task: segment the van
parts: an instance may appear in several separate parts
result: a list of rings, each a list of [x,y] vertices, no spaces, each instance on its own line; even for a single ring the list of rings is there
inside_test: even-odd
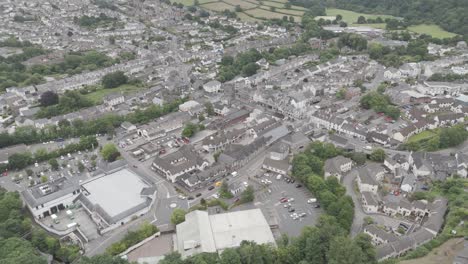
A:
[[[281,174],[278,174],[276,178],[276,180],[281,180],[282,176]]]

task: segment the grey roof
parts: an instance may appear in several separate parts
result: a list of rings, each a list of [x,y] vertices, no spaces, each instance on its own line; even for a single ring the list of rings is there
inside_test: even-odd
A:
[[[264,163],[264,165],[270,167],[283,171],[287,172],[288,171],[290,166],[288,161],[286,160],[274,160],[269,158],[265,158]]]
[[[431,213],[429,219],[422,225],[427,229],[435,233],[439,232],[444,222],[444,217],[447,210],[447,204],[448,202],[446,198],[439,197],[431,204],[430,209]]]
[[[377,185],[377,181],[376,181],[375,177],[372,176],[366,167],[362,167],[358,169],[358,177],[360,178],[361,182],[362,183],[372,185]]]
[[[362,195],[366,201],[368,205],[374,206],[378,206],[378,202],[374,195],[372,193],[368,192],[362,192]]]
[[[389,242],[393,242],[397,240],[399,238],[393,234],[387,232],[383,230],[375,225],[369,225],[365,227],[365,231],[374,235],[385,241]]]
[[[255,153],[257,150],[266,145],[269,139],[268,139],[264,137],[260,137],[256,139],[253,142],[248,145],[242,146],[244,145],[235,144],[229,145],[219,157],[219,161],[228,164],[248,158],[251,154]]]
[[[153,159],[153,164],[157,164],[160,167],[165,171],[169,171],[172,174],[176,174],[181,171],[183,171],[188,168],[195,166],[201,166],[205,160],[202,159],[191,145],[184,145],[177,151],[169,154],[163,157],[156,156],[154,160]]]
[[[69,179],[65,177],[61,177],[53,181],[37,185],[33,187],[27,189],[21,192],[27,204],[31,207],[35,207],[46,203],[62,197],[80,189],[79,181],[74,178]],[[49,193],[45,193],[41,190],[45,187],[50,190]]]
[[[337,135],[333,134],[329,136],[329,139],[335,143],[338,143],[340,145],[345,145],[349,142],[348,141],[347,139]]]
[[[342,156],[338,156],[331,159],[326,160],[324,166],[324,171],[329,173],[332,174],[341,174],[342,172],[340,168],[341,166],[350,162],[352,162],[352,160],[348,158]]]

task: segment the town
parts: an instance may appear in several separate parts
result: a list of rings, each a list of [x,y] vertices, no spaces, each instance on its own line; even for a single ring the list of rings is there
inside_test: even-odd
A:
[[[0,179],[0,244],[5,248],[21,248],[24,259],[37,258],[38,263],[371,263],[416,259],[449,242],[453,247],[445,252],[446,263],[468,263],[467,195],[468,159],[468,40],[458,35],[442,40],[426,35],[402,30],[401,19],[361,16],[355,21],[341,14],[312,15],[296,1],[273,1],[256,5],[247,1],[187,3],[155,0],[0,1]],[[245,262],[243,249],[264,258]],[[11,258],[8,263],[22,262],[0,251],[0,258]],[[255,14],[276,14],[270,19]]]

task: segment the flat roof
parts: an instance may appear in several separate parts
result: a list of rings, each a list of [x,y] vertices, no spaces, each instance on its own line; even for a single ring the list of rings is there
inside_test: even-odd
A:
[[[124,169],[111,173],[82,184],[82,186],[90,193],[86,197],[91,203],[99,205],[110,217],[114,217],[124,212],[140,205],[146,202],[146,197],[142,197],[140,194],[143,189],[149,187],[140,177],[133,172],[125,168]]]

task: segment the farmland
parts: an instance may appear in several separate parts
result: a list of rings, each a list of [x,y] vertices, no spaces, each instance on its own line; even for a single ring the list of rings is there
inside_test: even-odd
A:
[[[421,25],[412,26],[408,27],[408,30],[415,33],[422,34],[426,34],[436,38],[448,38],[456,36],[456,34],[443,30],[442,28],[434,24],[430,25],[425,24],[421,24]]]
[[[291,5],[288,9],[285,5],[286,0],[270,0],[266,1],[250,0],[199,0],[198,2],[200,7],[209,11],[220,12],[227,10],[234,11],[237,5],[242,8],[242,12],[236,12],[237,15],[241,20],[249,22],[261,22],[262,20],[273,19],[283,19],[284,16],[293,17],[295,22],[300,22],[303,14],[307,10],[303,7]],[[186,6],[194,5],[194,0],[173,0],[172,2],[180,3]]]

